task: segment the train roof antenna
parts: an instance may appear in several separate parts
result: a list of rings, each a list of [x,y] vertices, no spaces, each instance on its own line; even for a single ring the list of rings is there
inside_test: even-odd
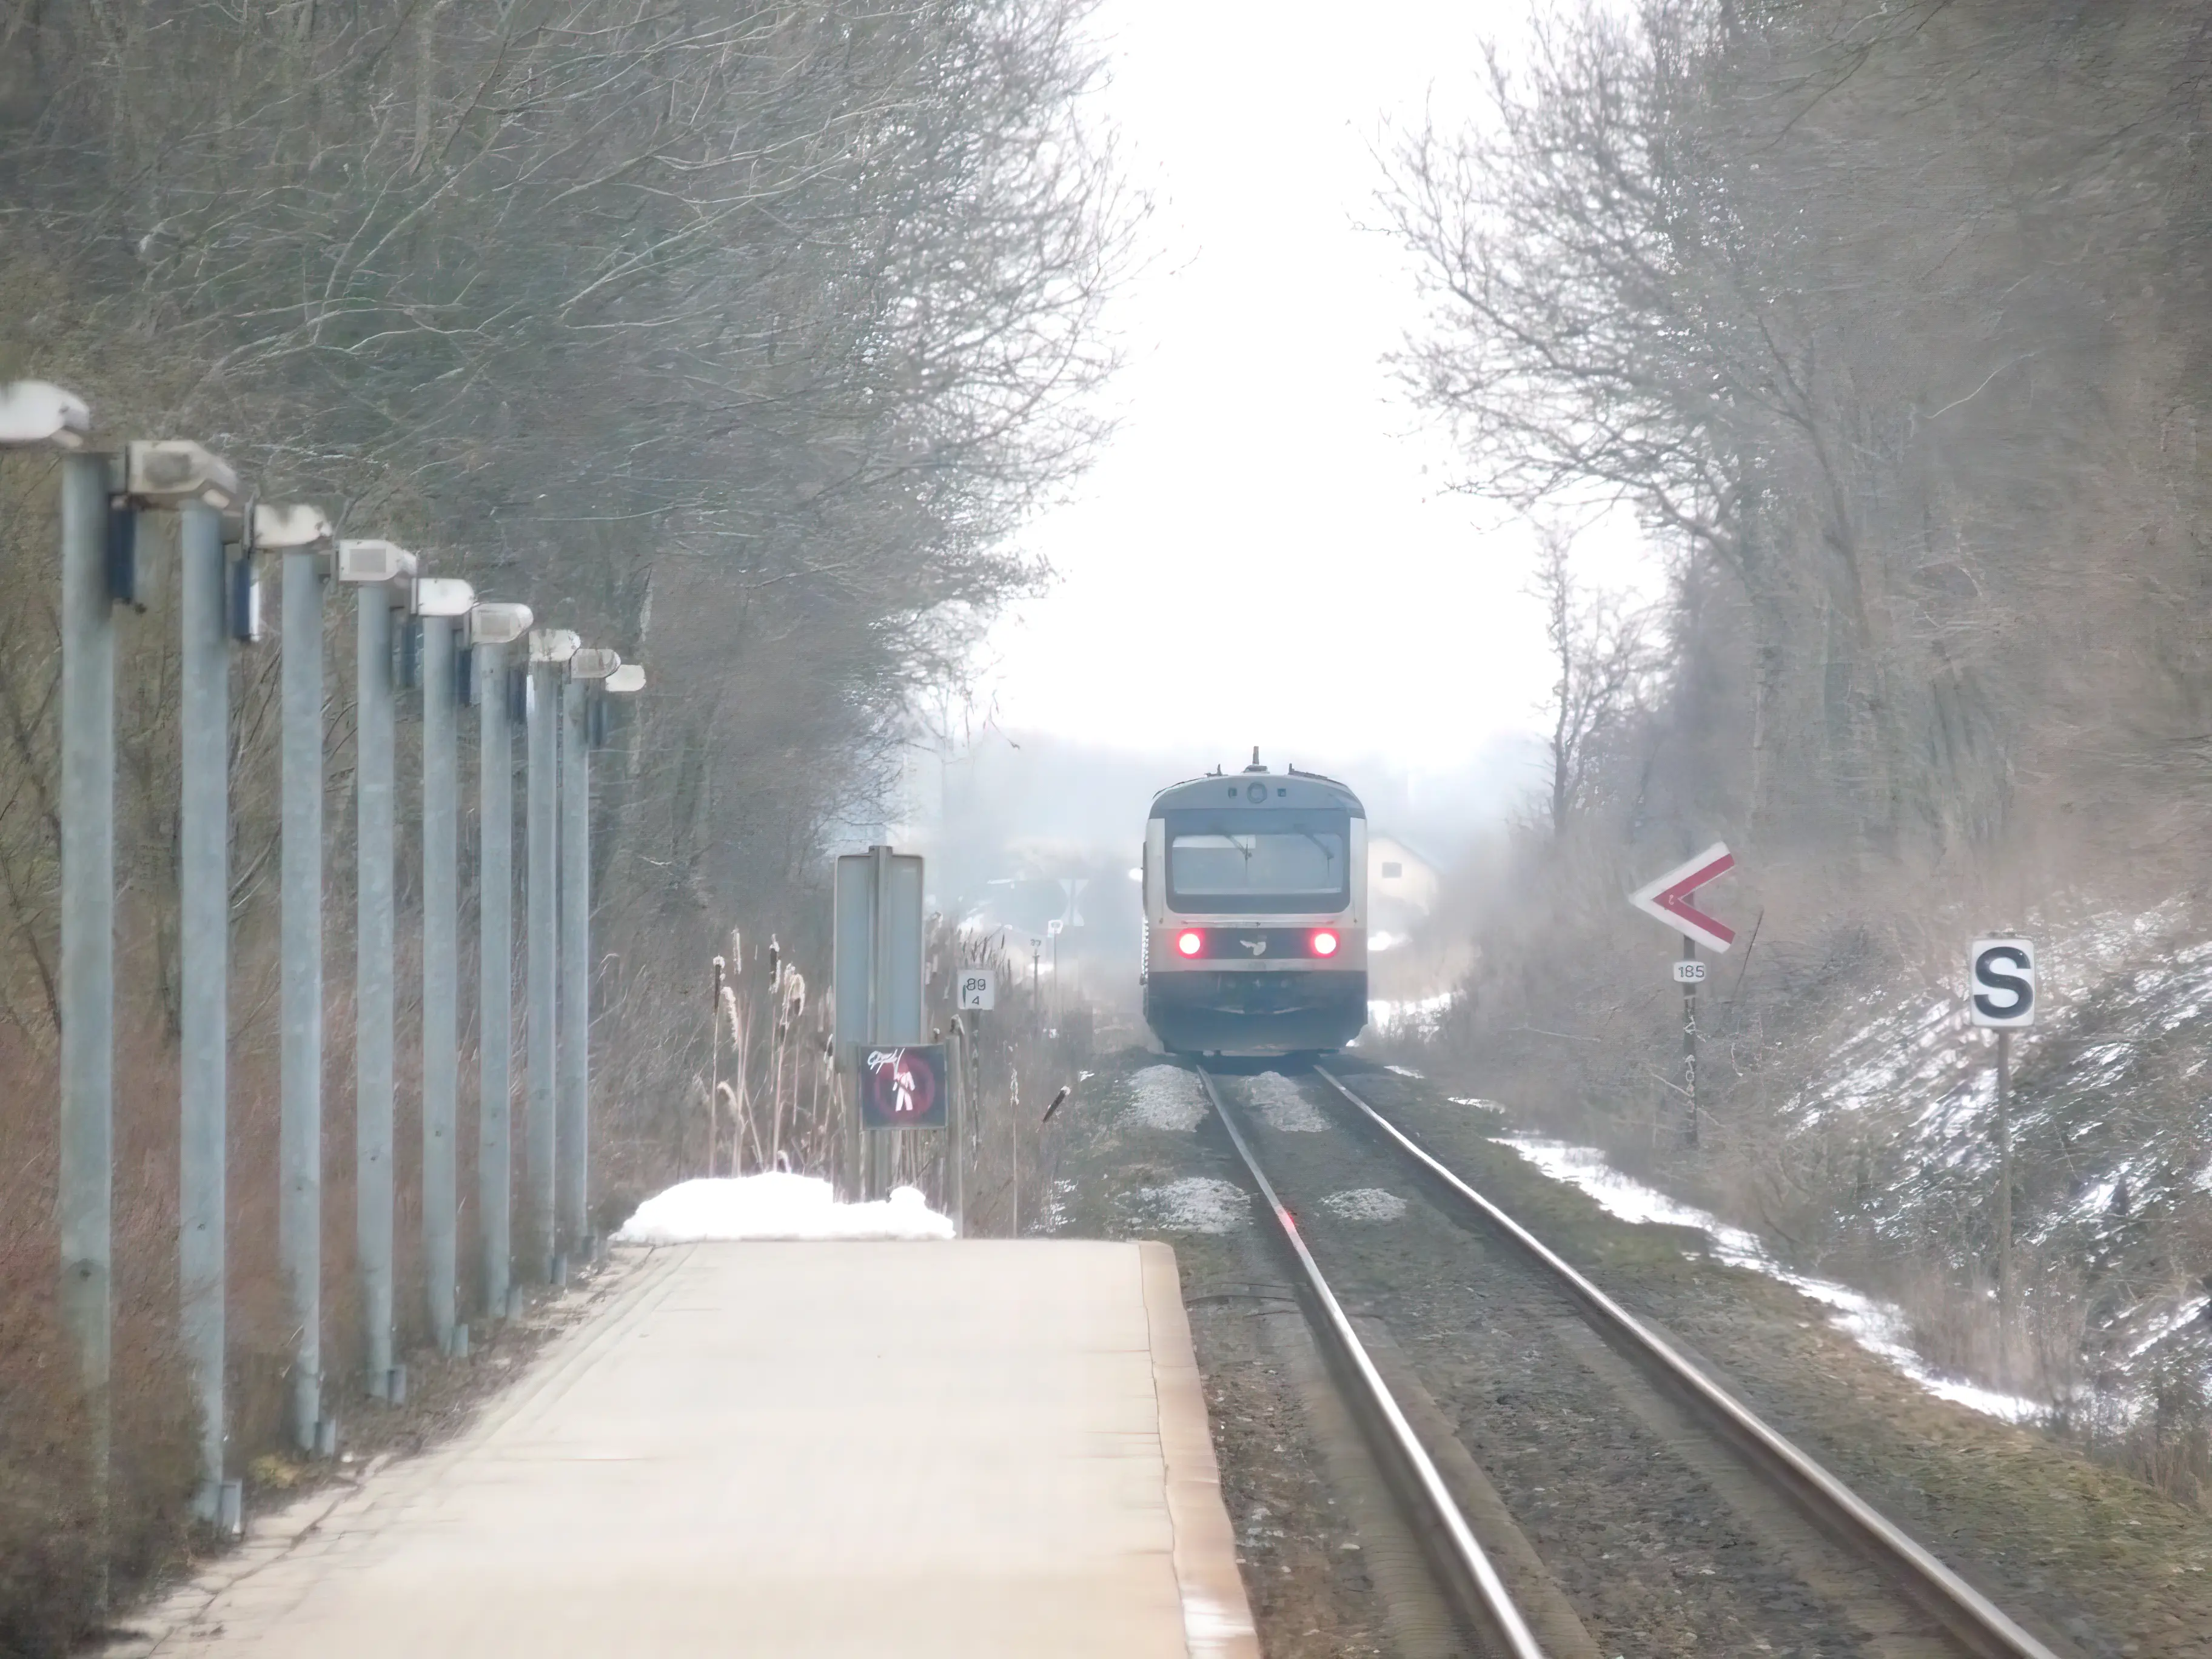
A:
[[[1264,772],[1267,769],[1261,763],[1259,745],[1255,744],[1252,752],[1252,763],[1244,769],[1248,772]]]

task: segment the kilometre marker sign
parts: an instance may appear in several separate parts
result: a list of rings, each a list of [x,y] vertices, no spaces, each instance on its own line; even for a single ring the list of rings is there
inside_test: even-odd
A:
[[[1735,933],[1723,923],[1692,907],[1688,899],[1698,889],[1731,870],[1736,861],[1723,843],[1717,843],[1631,895],[1632,904],[1685,936],[1723,953],[1731,946]]]

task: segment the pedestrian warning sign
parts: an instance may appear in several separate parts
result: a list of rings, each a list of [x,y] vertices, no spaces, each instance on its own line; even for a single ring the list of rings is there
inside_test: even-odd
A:
[[[945,1051],[943,1045],[878,1046],[863,1050],[860,1089],[863,1127],[877,1130],[943,1127],[950,1121]]]

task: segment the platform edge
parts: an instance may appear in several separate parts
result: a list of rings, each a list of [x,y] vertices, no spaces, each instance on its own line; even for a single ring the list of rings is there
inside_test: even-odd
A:
[[[1204,1395],[1173,1249],[1161,1241],[1139,1241],[1139,1272],[1150,1342],[1175,1574],[1182,1603],[1187,1648],[1191,1659],[1261,1659],[1255,1626],[1237,1565],[1234,1534],[1224,1501]]]

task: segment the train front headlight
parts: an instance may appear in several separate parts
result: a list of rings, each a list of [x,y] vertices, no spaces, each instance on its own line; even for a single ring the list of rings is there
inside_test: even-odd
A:
[[[1310,938],[1310,946],[1313,956],[1328,958],[1336,953],[1340,945],[1340,935],[1333,930],[1324,928],[1315,930]]]
[[[1200,931],[1194,929],[1182,931],[1176,937],[1176,944],[1178,953],[1184,957],[1196,957],[1201,954],[1204,947],[1204,936]]]

